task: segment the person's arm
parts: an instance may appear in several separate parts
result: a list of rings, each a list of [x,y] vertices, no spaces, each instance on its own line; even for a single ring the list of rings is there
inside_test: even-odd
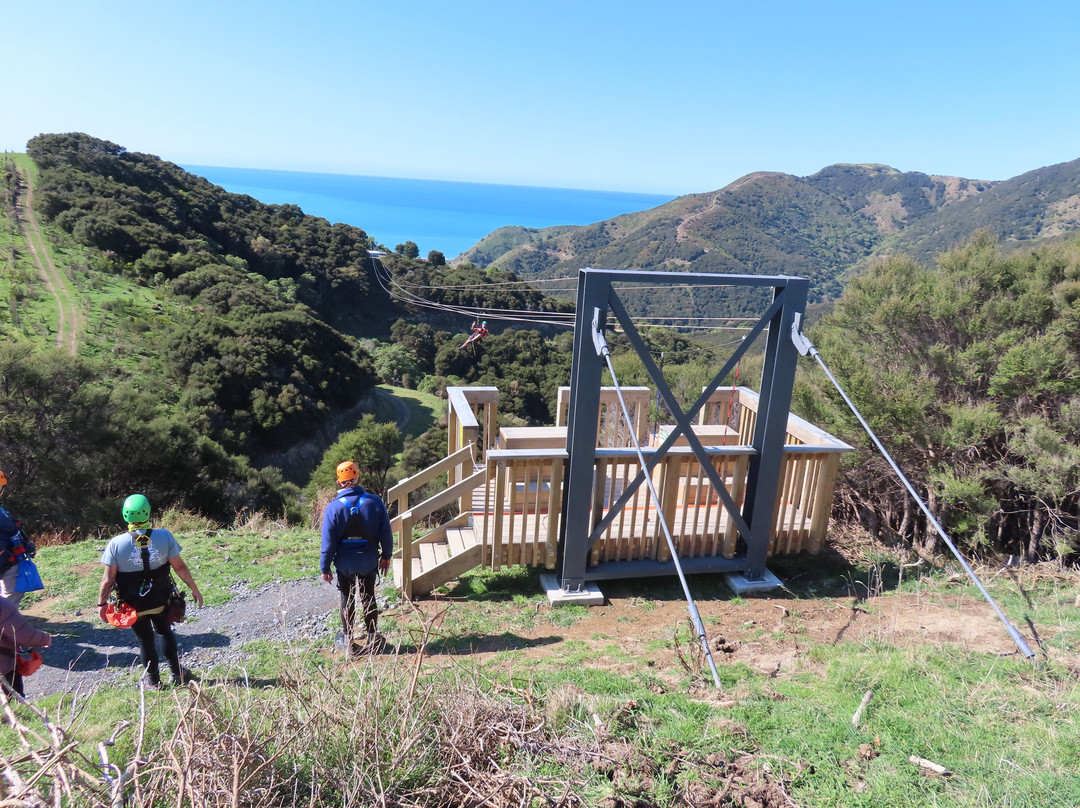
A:
[[[99,591],[98,605],[99,609],[99,616],[104,622],[106,619],[106,610],[108,597],[116,578],[117,569],[117,565],[105,565],[104,571]]]
[[[203,607],[203,598],[194,580],[189,568],[179,555],[169,558],[170,565],[184,583],[188,585],[196,602],[199,607]]]
[[[335,518],[340,509],[335,508],[335,502],[333,499],[326,507],[323,518],[321,533],[320,571],[322,580],[328,583],[333,583],[333,576],[331,570],[331,565],[336,554],[338,542],[338,536],[341,532],[341,526],[335,524]]]
[[[10,644],[11,648],[24,647],[51,647],[52,637],[48,632],[34,628],[22,614],[15,610],[7,619],[3,626],[2,632],[12,639]]]

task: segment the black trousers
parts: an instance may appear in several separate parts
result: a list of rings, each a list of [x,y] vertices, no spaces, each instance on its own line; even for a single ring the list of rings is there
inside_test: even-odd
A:
[[[21,696],[25,696],[23,689],[23,676],[14,668],[10,673],[4,674],[3,677],[9,688]]]
[[[167,663],[172,672],[175,681],[179,681],[182,675],[176,638],[169,621],[167,609],[160,613],[140,616],[131,627],[140,641],[140,655],[143,668],[152,683],[156,684],[160,683],[158,651],[156,647],[155,633],[161,636]]]
[[[377,630],[378,612],[376,596],[377,569],[364,576],[338,574],[338,585],[341,595],[341,619],[344,633],[348,642],[355,642],[354,626],[357,600],[362,605],[366,633],[373,633]]]

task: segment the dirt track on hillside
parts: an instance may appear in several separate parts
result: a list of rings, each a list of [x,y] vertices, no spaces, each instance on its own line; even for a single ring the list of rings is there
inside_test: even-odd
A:
[[[29,247],[35,263],[44,282],[55,300],[58,318],[56,347],[72,355],[76,354],[78,346],[78,335],[82,327],[82,318],[73,303],[75,296],[65,277],[59,272],[41,235],[41,230],[33,210],[33,187],[29,179],[20,173],[15,213],[17,222]]]

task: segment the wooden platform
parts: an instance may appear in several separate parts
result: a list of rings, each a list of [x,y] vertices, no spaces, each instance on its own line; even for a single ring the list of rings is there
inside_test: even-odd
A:
[[[443,537],[419,541],[413,545],[412,594],[423,595],[478,566],[499,567],[519,565],[554,567],[556,555],[551,519],[559,517],[536,507],[546,499],[547,483],[541,483],[543,497],[527,496],[525,483],[516,484],[520,493],[512,510],[506,500],[495,506],[496,484],[494,480],[472,491],[472,512],[457,518],[461,524],[446,529]],[[680,485],[677,506],[669,526],[680,558],[713,556],[735,557],[736,531],[733,522],[706,480],[694,492]],[[629,506],[619,513],[590,554],[590,564],[657,558],[665,561],[670,555],[657,510],[643,485],[641,504]],[[777,516],[780,523],[795,525],[805,522],[796,505],[787,504]],[[623,490],[618,480],[607,483],[604,500],[612,503]],[[401,580],[400,549],[394,561],[395,580]],[[536,479],[528,484],[528,494],[536,494]],[[499,538],[494,537],[496,521],[499,525]]]
[[[566,427],[568,400],[561,395],[556,427],[497,427],[497,389],[448,388],[448,456],[391,488],[388,498],[397,514],[391,522],[398,537],[408,548],[407,564],[398,549],[394,574],[407,596],[427,593],[476,566],[496,570],[504,566],[525,565],[554,569],[558,560],[563,484],[567,466]],[[677,554],[704,570],[736,565],[746,553],[737,531],[756,448],[749,444],[755,432],[758,396],[744,387],[717,392],[701,413],[701,422],[690,426],[711,459],[709,473],[682,434],[657,458],[650,453],[676,426],[658,428],[649,449],[643,417],[624,422],[614,400],[601,401],[588,508],[566,529],[575,552],[586,552],[586,566],[617,579],[620,561],[636,574],[649,574],[648,565],[665,564],[671,556],[666,534],[670,532]],[[852,448],[790,414],[772,520],[768,528],[768,554],[818,552],[826,535],[840,456]],[[463,513],[421,535],[423,528],[458,503]],[[649,463],[655,499],[646,484],[630,489],[644,461]],[[418,503],[416,493],[435,481],[442,489]],[[638,415],[646,411],[652,396],[643,387]],[[630,443],[633,434],[644,447],[648,461]],[[751,533],[760,538],[763,526],[755,525]],[[599,538],[582,541],[584,534]]]

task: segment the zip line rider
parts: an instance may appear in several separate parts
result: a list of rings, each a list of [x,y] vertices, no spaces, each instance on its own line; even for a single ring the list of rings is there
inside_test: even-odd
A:
[[[110,539],[100,560],[105,567],[99,592],[99,615],[106,623],[109,593],[115,586],[117,599],[135,610],[138,617],[131,626],[140,643],[140,654],[146,686],[155,689],[160,686],[159,661],[154,632],[162,637],[166,660],[171,670],[174,685],[183,684],[190,677],[180,664],[177,641],[171,625],[167,607],[173,588],[170,570],[174,571],[190,589],[197,604],[203,606],[203,598],[186,564],[180,556],[181,547],[169,530],[150,527],[151,506],[146,497],[136,493],[125,500],[121,511],[129,530]]]
[[[489,333],[489,332],[486,326],[486,321],[480,322],[475,319],[472,329],[472,333],[469,337],[459,348],[459,350],[463,349],[469,345],[481,339]]]
[[[381,498],[365,491],[359,483],[360,470],[356,463],[350,460],[339,464],[336,470],[337,484],[341,490],[336,498],[328,503],[323,515],[320,563],[321,578],[328,583],[333,583],[331,564],[335,567],[341,599],[340,612],[345,641],[352,656],[379,651],[385,640],[377,633],[378,609],[376,598],[377,574],[389,571],[393,548],[393,535],[387,510]],[[361,643],[355,629],[356,600],[362,605],[366,641]]]

